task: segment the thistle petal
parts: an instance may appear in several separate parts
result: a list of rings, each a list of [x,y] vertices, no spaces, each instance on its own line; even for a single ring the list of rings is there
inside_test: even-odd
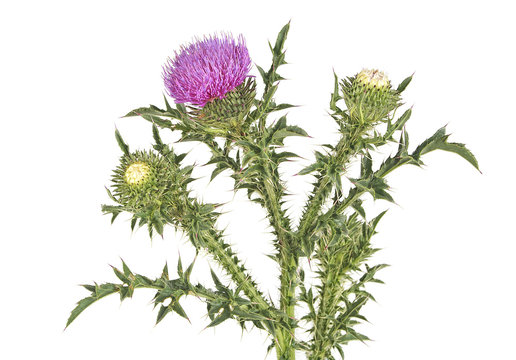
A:
[[[188,103],[202,107],[207,103],[215,99],[224,99],[227,93],[242,84],[247,77],[251,67],[251,60],[242,34],[236,39],[229,34],[207,36],[186,46],[182,46],[173,59],[169,58],[167,62],[163,67],[163,77],[167,93],[178,103]]]

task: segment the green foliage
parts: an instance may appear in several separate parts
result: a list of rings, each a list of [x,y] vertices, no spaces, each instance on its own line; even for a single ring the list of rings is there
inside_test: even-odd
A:
[[[286,63],[284,46],[291,24],[286,24],[281,30],[274,45],[270,44],[272,63],[268,71],[258,66],[264,86],[263,96],[256,98],[254,79],[248,81],[222,101],[213,103],[204,109],[180,104],[172,106],[165,97],[165,110],[152,105],[132,110],[124,117],[139,116],[152,123],[153,150],[131,152],[118,130],[114,134],[123,154],[107,192],[114,205],[104,205],[101,210],[112,215],[113,222],[122,211],[132,214],[131,227],[147,225],[151,236],[155,232],[163,236],[164,227],[171,226],[182,231],[196,250],[206,252],[227,276],[224,282],[211,270],[214,289],[190,282],[193,263],[185,269],[180,258],[177,264],[177,277],[171,280],[167,264],[160,277],[153,279],[132,272],[123,261],[122,269],[112,268],[120,283],[83,285],[91,294],[77,303],[68,320],[67,327],[90,305],[108,295],[118,293],[121,300],[131,297],[137,288],[150,288],[156,291],[153,302],[158,309],[156,323],[173,313],[189,320],[179,300],[192,294],[206,303],[209,321],[206,327],[213,327],[232,319],[245,329],[250,325],[266,331],[273,340],[267,351],[275,350],[279,360],[294,360],[297,351],[302,351],[312,360],[344,358],[344,345],[352,341],[368,341],[369,337],[358,332],[355,326],[366,321],[362,310],[369,300],[375,300],[369,289],[370,283],[382,283],[376,275],[386,264],[370,265],[371,258],[377,250],[371,242],[385,210],[371,219],[363,205],[364,196],[394,202],[386,176],[405,164],[423,166],[422,157],[432,151],[441,150],[456,153],[478,169],[478,164],[473,154],[461,143],[450,142],[444,126],[413,150],[409,150],[409,137],[406,126],[412,115],[411,107],[396,118],[395,112],[401,105],[401,95],[413,79],[411,75],[394,88],[382,73],[370,70],[342,80],[335,74],[329,108],[340,133],[339,142],[315,152],[315,161],[297,173],[312,176],[314,181],[299,223],[295,226],[284,206],[287,189],[279,171],[283,163],[297,157],[296,153],[283,150],[290,136],[307,137],[307,132],[288,122],[286,114],[270,120],[269,116],[295,106],[287,103],[277,103],[274,97],[282,78],[277,69]],[[225,171],[234,181],[234,189],[246,191],[249,199],[265,209],[274,239],[275,253],[268,255],[279,265],[279,299],[267,299],[217,226],[218,204],[203,203],[190,195],[192,166],[182,165],[186,154],[178,154],[160,138],[160,129],[181,132],[181,142],[194,141],[205,144],[212,154],[206,165],[212,166],[211,180]],[[384,151],[383,146],[397,143],[397,151],[376,164],[373,153]],[[360,164],[360,174],[352,178],[348,175],[351,163]],[[315,274],[315,286],[309,286],[304,274],[310,269]],[[299,327],[308,332],[309,340],[301,341],[298,337]]]
[[[184,272],[179,258],[178,265],[178,278],[170,279],[167,264],[159,278],[151,279],[142,275],[133,273],[123,261],[123,270],[112,267],[116,277],[122,282],[86,285],[82,285],[86,290],[90,291],[90,295],[78,302],[76,307],[71,313],[66,325],[66,328],[76,319],[78,315],[95,302],[105,296],[118,293],[122,301],[131,297],[136,289],[144,288],[157,290],[152,300],[155,307],[159,307],[156,323],[161,322],[168,314],[175,313],[189,321],[188,317],[180,303],[180,298],[191,295],[206,302],[211,323],[206,327],[214,327],[229,318],[237,320],[242,327],[249,323],[259,327],[265,328],[262,323],[269,323],[273,322],[266,311],[258,312],[250,301],[240,296],[241,289],[233,290],[220,282],[213,272],[215,289],[211,289],[199,284],[191,284],[190,277],[194,263],[190,264]]]

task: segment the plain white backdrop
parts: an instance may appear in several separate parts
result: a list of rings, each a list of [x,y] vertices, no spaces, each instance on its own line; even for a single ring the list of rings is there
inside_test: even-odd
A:
[[[237,324],[229,321],[214,329],[206,329],[205,306],[194,297],[182,301],[192,324],[173,314],[154,327],[156,312],[150,303],[153,292],[141,290],[121,305],[117,296],[106,298],[86,310],[64,333],[65,322],[76,301],[88,294],[76,284],[117,280],[107,264],[120,265],[121,256],[134,271],[152,277],[158,276],[166,260],[174,269],[179,253],[186,263],[195,255],[188,241],[168,228],[164,238],[150,241],[144,229],[131,234],[126,216],[111,224],[100,212],[100,204],[110,202],[104,189],[120,154],[113,135],[116,125],[132,148],[148,148],[152,141],[150,124],[139,118],[119,119],[131,109],[152,104],[162,106],[161,66],[174,50],[195,36],[223,30],[245,35],[253,62],[267,68],[271,60],[266,40],[273,40],[284,23],[293,20],[286,47],[288,64],[280,72],[290,80],[281,83],[276,99],[302,106],[289,112],[290,122],[304,127],[313,138],[288,140],[288,146],[305,157],[282,168],[293,195],[289,200],[290,212],[297,219],[312,178],[291,176],[310,161],[316,145],[337,141],[336,127],[327,112],[334,71],[341,77],[353,75],[364,67],[383,68],[395,84],[415,71],[414,80],[405,93],[405,102],[415,108],[408,129],[414,146],[446,123],[454,141],[465,142],[478,158],[483,176],[455,154],[435,152],[425,156],[426,168],[405,167],[388,177],[398,205],[367,202],[372,211],[391,208],[380,224],[374,244],[384,249],[371,261],[393,265],[378,276],[387,283],[372,290],[378,301],[364,308],[370,323],[359,328],[375,341],[347,347],[347,360],[391,359],[516,359],[514,343],[516,317],[514,207],[516,200],[514,188],[515,89],[514,10],[510,1],[403,1],[200,1],[184,2],[162,1],[4,1],[0,6],[1,187],[0,270],[3,279],[0,294],[1,359],[264,359],[269,340],[258,329],[242,335]],[[198,167],[194,174],[202,178],[191,185],[197,195],[206,201],[226,202],[220,223],[266,293],[276,296],[278,270],[265,255],[272,251],[267,221],[258,205],[249,203],[242,192],[233,195],[227,173],[208,185],[209,167]],[[205,147],[193,144],[180,144],[177,149],[190,152],[187,162],[202,164],[210,157]],[[208,264],[199,257],[193,278],[210,283]],[[164,135],[169,142],[178,137]]]

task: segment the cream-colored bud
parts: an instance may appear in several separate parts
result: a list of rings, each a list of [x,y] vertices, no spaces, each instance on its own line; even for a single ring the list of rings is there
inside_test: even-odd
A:
[[[142,162],[137,162],[130,165],[127,169],[125,173],[125,179],[128,184],[132,185],[136,185],[140,184],[145,181],[145,180],[149,175],[150,171],[150,167],[146,164]]]
[[[389,80],[385,73],[379,70],[375,69],[364,69],[357,75],[356,79],[364,85],[366,86],[380,88],[386,88],[390,86]]]

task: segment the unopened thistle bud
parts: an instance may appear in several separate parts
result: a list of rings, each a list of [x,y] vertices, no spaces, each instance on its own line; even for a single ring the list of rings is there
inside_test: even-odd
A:
[[[114,196],[120,204],[135,209],[141,209],[160,201],[160,196],[168,187],[167,183],[160,180],[162,175],[167,174],[167,167],[163,160],[155,154],[151,152],[136,152],[131,154],[122,156],[120,164],[115,170],[112,179],[113,185],[112,187]]]
[[[389,79],[382,71],[365,69],[353,77],[343,81],[342,86],[345,101],[352,119],[359,121],[361,123],[369,123],[374,124],[386,119],[390,112],[396,108],[399,104],[400,97],[398,92],[392,88]]]
[[[127,184],[135,186],[145,183],[149,179],[149,175],[152,169],[146,163],[140,162],[135,162],[128,166],[125,172],[125,180]]]
[[[112,195],[115,201],[124,207],[126,211],[132,212],[135,219],[140,219],[140,225],[148,224],[150,231],[153,227],[161,234],[163,224],[169,222],[180,215],[183,201],[187,194],[186,185],[189,180],[190,171],[184,171],[164,157],[153,152],[138,151],[133,153],[123,155],[120,161],[120,165],[115,169],[112,178]]]

